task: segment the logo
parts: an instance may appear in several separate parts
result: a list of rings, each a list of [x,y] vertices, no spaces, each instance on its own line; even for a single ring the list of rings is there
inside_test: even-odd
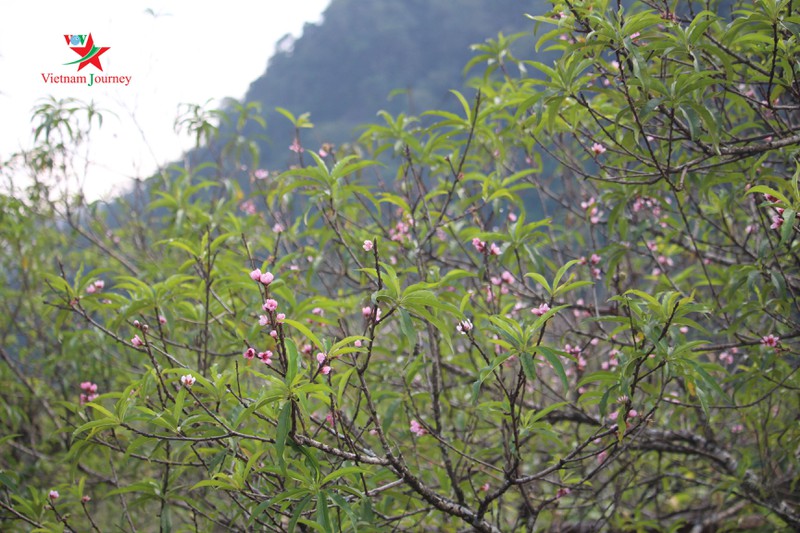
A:
[[[81,57],[77,60],[70,62],[64,64],[67,65],[79,64],[78,71],[91,64],[103,72],[103,69],[100,60],[100,56],[110,49],[110,47],[99,47],[94,45],[92,34],[85,35],[64,35],[67,45],[76,53]]]
[[[101,58],[110,48],[109,46],[98,46],[94,44],[93,35],[89,34],[63,34],[64,38],[68,47],[80,57],[77,59],[63,64],[64,66],[77,65],[78,72],[90,65],[94,67],[102,73],[103,69]],[[96,85],[121,85],[128,86],[132,79],[132,75],[114,75],[89,72],[88,77],[84,73],[78,74],[59,74],[42,72],[41,76],[45,84],[78,84],[92,87]]]

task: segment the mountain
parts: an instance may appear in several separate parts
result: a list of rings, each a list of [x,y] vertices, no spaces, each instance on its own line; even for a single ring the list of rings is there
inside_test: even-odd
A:
[[[549,4],[540,0],[534,2],[518,0],[332,0],[320,24],[307,24],[300,38],[295,40],[288,36],[278,43],[278,52],[270,59],[265,73],[251,84],[243,103],[260,102],[266,115],[268,143],[261,149],[262,159],[276,165],[289,157],[286,149],[295,132],[288,120],[274,112],[275,107],[283,107],[297,116],[308,111],[315,128],[308,134],[304,133],[304,145],[314,149],[324,142],[340,143],[354,139],[359,125],[376,120],[376,114],[381,108],[395,114],[402,111],[413,114],[435,108],[448,108],[456,103],[449,89],[464,89],[463,68],[473,55],[470,46],[503,33],[507,35],[532,29],[534,23],[523,14],[547,12]],[[533,46],[530,38],[517,42],[518,46]],[[245,134],[264,133],[252,130]]]

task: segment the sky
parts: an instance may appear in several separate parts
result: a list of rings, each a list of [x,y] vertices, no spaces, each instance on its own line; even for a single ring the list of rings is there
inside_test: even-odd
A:
[[[330,0],[262,1],[229,0],[212,4],[216,9],[205,9],[200,2],[185,0],[147,0],[66,2],[51,0],[26,2],[6,2],[0,9],[0,139],[0,162],[7,160],[10,154],[33,146],[32,109],[47,96],[91,101],[104,112],[104,126],[92,133],[79,178],[89,199],[106,198],[129,187],[135,178],[147,178],[161,165],[177,160],[183,151],[193,146],[191,138],[175,133],[174,124],[181,103],[203,104],[210,99],[217,103],[226,97],[243,98],[251,82],[264,73],[277,41],[287,34],[299,36],[305,23],[318,23]],[[80,58],[65,42],[64,35],[87,35],[91,33],[95,47],[110,47],[99,56],[102,73],[92,64],[77,72],[78,65],[63,65]],[[88,85],[89,74],[132,77],[128,85]],[[46,84],[42,75],[86,75],[87,84]]]

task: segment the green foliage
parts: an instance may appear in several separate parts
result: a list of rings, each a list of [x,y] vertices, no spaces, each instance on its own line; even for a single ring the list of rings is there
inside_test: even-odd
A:
[[[42,145],[34,153],[56,152],[59,165],[23,153],[6,167],[31,174],[34,185],[0,197],[2,337],[0,341],[3,429],[0,445],[0,515],[9,530],[217,530],[324,531],[446,530],[662,530],[798,529],[798,364],[800,261],[798,246],[800,102],[794,57],[799,26],[789,2],[765,2],[736,6],[728,19],[714,11],[655,11],[648,4],[556,3],[551,11],[533,13],[541,47],[560,54],[553,62],[509,50],[516,34],[477,45],[470,88],[451,91],[452,107],[414,115],[384,111],[347,150],[303,151],[299,132],[315,131],[309,115],[277,110],[291,125],[292,162],[282,173],[262,173],[250,128],[266,126],[257,106],[230,103],[224,111],[190,107],[179,121],[204,148],[217,144],[219,157],[206,168],[188,166],[140,185],[135,203],[106,210],[53,188],[54,173],[75,173],[70,150],[84,143],[96,111],[75,102],[49,102],[35,112]],[[247,164],[254,188],[246,197],[231,173]]]

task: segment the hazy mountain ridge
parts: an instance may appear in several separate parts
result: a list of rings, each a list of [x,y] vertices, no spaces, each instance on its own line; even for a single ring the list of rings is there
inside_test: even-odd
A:
[[[292,130],[287,120],[274,112],[275,107],[283,107],[295,114],[309,112],[316,128],[306,137],[310,147],[323,142],[339,143],[354,139],[356,126],[375,120],[377,111],[418,113],[424,110],[450,106],[449,90],[464,88],[463,68],[472,55],[470,46],[502,33],[509,34],[532,29],[532,22],[523,15],[527,12],[545,13],[549,6],[546,2],[526,2],[519,0],[467,0],[456,2],[448,0],[367,1],[359,0],[333,0],[325,12],[321,24],[307,24],[301,37],[275,54],[269,62],[266,72],[251,84],[244,102],[260,102],[267,117],[267,132],[272,147],[262,151],[262,160],[276,162],[285,156],[285,145],[291,140]],[[397,89],[409,91],[387,100],[388,94]]]

